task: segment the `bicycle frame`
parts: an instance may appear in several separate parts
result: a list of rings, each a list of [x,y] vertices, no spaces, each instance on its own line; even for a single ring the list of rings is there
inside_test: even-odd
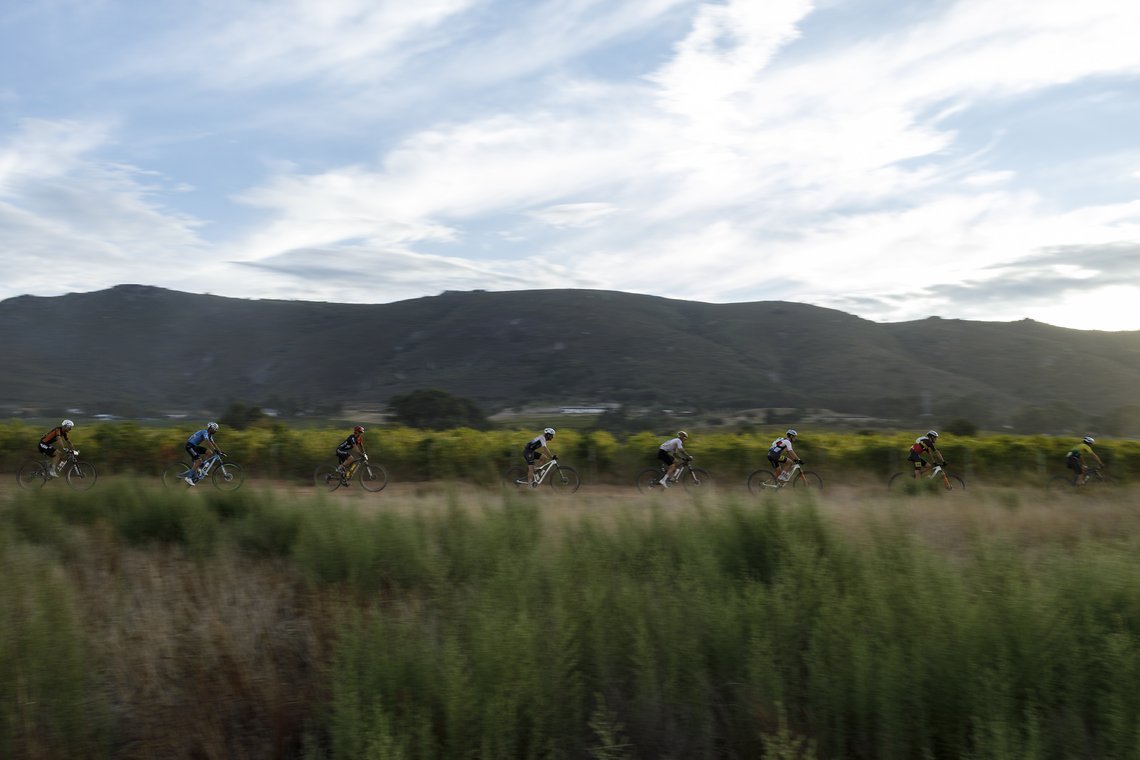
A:
[[[535,473],[535,478],[536,484],[541,485],[544,481],[548,473],[557,465],[557,458],[553,458],[536,468]]]

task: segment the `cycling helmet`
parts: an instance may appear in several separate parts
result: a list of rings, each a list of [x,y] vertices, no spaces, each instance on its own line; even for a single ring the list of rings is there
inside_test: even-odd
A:
[[[939,435],[936,431],[932,430],[931,430],[926,433],[926,437],[927,437],[933,440],[933,439],[937,439]]]
[[[219,427],[218,423],[212,421],[207,424],[206,428],[208,432],[216,432]]]
[[[1095,443],[1095,441],[1093,437],[1089,436],[1085,436],[1082,440],[1083,440],[1083,443],[1090,445],[1094,443]]]
[[[687,431],[682,430],[678,432],[677,437],[681,439],[687,439],[688,435]]]
[[[546,427],[543,432],[546,436],[553,437],[555,436],[555,429],[550,427]]]
[[[366,429],[362,426],[358,425],[354,427],[354,431],[353,432],[357,434],[362,434],[365,430]]]
[[[788,429],[786,432],[786,437],[797,437],[798,435],[797,431],[794,429]]]
[[[69,419],[64,419],[61,423],[60,427],[66,429],[70,429],[74,427],[74,422]]]

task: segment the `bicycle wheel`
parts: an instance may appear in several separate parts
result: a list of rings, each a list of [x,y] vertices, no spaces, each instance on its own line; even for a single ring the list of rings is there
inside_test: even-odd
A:
[[[378,492],[384,489],[388,482],[388,477],[384,468],[380,464],[364,462],[358,465],[360,485],[367,491],[372,492]]]
[[[822,480],[816,473],[808,471],[800,471],[792,481],[793,489],[802,490],[821,491],[823,487]]]
[[[244,483],[244,473],[239,465],[231,463],[220,463],[212,471],[210,476],[214,486],[220,490],[227,491],[235,491]]]
[[[66,474],[66,481],[71,488],[76,491],[85,491],[93,487],[97,479],[97,473],[96,469],[92,464],[82,461],[77,461],[67,467]]]
[[[163,472],[162,479],[163,485],[169,488],[182,486],[186,486],[185,480],[192,472],[192,467],[188,464],[179,462],[169,465]]]
[[[892,475],[888,482],[888,488],[892,491],[913,491],[917,489],[920,481],[916,480],[910,472],[899,472]]]
[[[939,486],[939,490],[952,492],[959,491],[964,491],[966,487],[964,480],[960,477],[952,474],[944,473],[945,480],[938,478],[935,479]]]
[[[580,485],[580,478],[578,473],[574,468],[566,466],[558,466],[547,476],[547,480],[555,491],[562,493],[568,494],[576,492]]]
[[[324,488],[330,491],[334,491],[338,489],[342,483],[342,474],[338,471],[336,466],[329,464],[325,464],[318,467],[314,474],[314,481],[317,488]]]
[[[511,488],[524,489],[529,487],[528,472],[527,468],[519,466],[513,466],[504,471],[503,478],[504,485]]]
[[[663,489],[659,482],[660,479],[664,474],[662,470],[655,468],[646,468],[639,473],[636,479],[636,483],[638,490],[644,493],[661,491]]]
[[[779,484],[775,476],[771,471],[764,469],[760,469],[751,473],[747,480],[747,485],[749,492],[758,495],[762,493],[774,492],[779,489]]]
[[[713,486],[711,475],[706,470],[698,468],[687,469],[680,481],[686,489],[695,488],[707,489]]]
[[[47,479],[41,462],[34,460],[29,460],[20,467],[17,473],[17,480],[20,487],[29,490],[34,490],[43,487]]]
[[[1049,492],[1071,492],[1076,487],[1073,476],[1055,475],[1048,480],[1046,487]]]

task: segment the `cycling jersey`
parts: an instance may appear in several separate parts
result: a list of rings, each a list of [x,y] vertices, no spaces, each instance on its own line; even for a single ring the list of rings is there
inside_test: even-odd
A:
[[[200,446],[203,442],[208,441],[214,445],[214,441],[210,433],[205,429],[201,429],[192,435],[187,441],[187,445]]]
[[[1082,442],[1067,452],[1066,458],[1075,458],[1079,459],[1086,455],[1093,455],[1093,450],[1089,445]]]
[[[523,453],[524,459],[528,465],[534,465],[538,451],[546,446],[548,441],[544,432],[530,441],[524,447]]]
[[[675,454],[679,449],[683,451],[683,444],[680,437],[674,437],[661,444],[659,448],[671,454]]]
[[[355,447],[363,448],[363,434],[358,434],[354,433],[349,436],[337,446],[337,451],[347,453]]]
[[[50,446],[57,440],[61,438],[65,441],[68,441],[68,436],[61,426],[58,426],[48,431],[40,440],[41,445]]]

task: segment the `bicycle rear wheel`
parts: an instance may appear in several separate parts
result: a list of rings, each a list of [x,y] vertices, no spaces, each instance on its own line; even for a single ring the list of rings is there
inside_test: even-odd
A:
[[[780,488],[779,484],[775,476],[771,471],[764,469],[759,469],[750,474],[747,481],[747,485],[749,492],[758,495],[762,493],[774,492]]]
[[[211,479],[215,487],[224,491],[235,491],[240,488],[244,481],[244,473],[239,465],[231,463],[224,463],[216,465],[211,474]]]
[[[388,477],[384,468],[379,464],[367,462],[363,462],[358,465],[360,483],[364,490],[371,492],[378,492],[384,489],[388,482]]]
[[[553,489],[558,492],[568,494],[576,492],[580,485],[580,478],[577,472],[574,468],[566,466],[556,466],[553,472],[548,475],[547,479]]]
[[[314,480],[316,488],[324,488],[330,491],[334,491],[338,489],[342,483],[342,474],[337,470],[336,466],[329,464],[325,464],[318,467],[314,474]]]
[[[660,484],[660,480],[664,474],[662,470],[655,468],[648,468],[641,471],[638,475],[635,482],[639,491],[644,493],[661,491],[663,488]]]
[[[192,474],[192,465],[179,462],[170,464],[163,472],[162,479],[163,485],[169,488],[188,485],[183,481]]]
[[[792,480],[793,489],[816,491],[821,491],[823,487],[822,480],[816,473],[807,471],[802,471]]]
[[[41,462],[34,460],[29,460],[22,465],[17,473],[17,480],[20,487],[29,490],[41,489],[46,482],[47,478]]]
[[[695,488],[704,489],[711,488],[713,484],[711,476],[706,470],[698,468],[691,468],[686,470],[680,481],[686,489]]]
[[[93,487],[97,479],[97,473],[96,469],[92,464],[82,461],[77,461],[67,467],[66,474],[66,481],[71,488],[76,491],[85,491]]]
[[[505,486],[512,488],[520,489],[529,488],[529,479],[528,470],[520,466],[513,466],[504,471],[503,480]]]

